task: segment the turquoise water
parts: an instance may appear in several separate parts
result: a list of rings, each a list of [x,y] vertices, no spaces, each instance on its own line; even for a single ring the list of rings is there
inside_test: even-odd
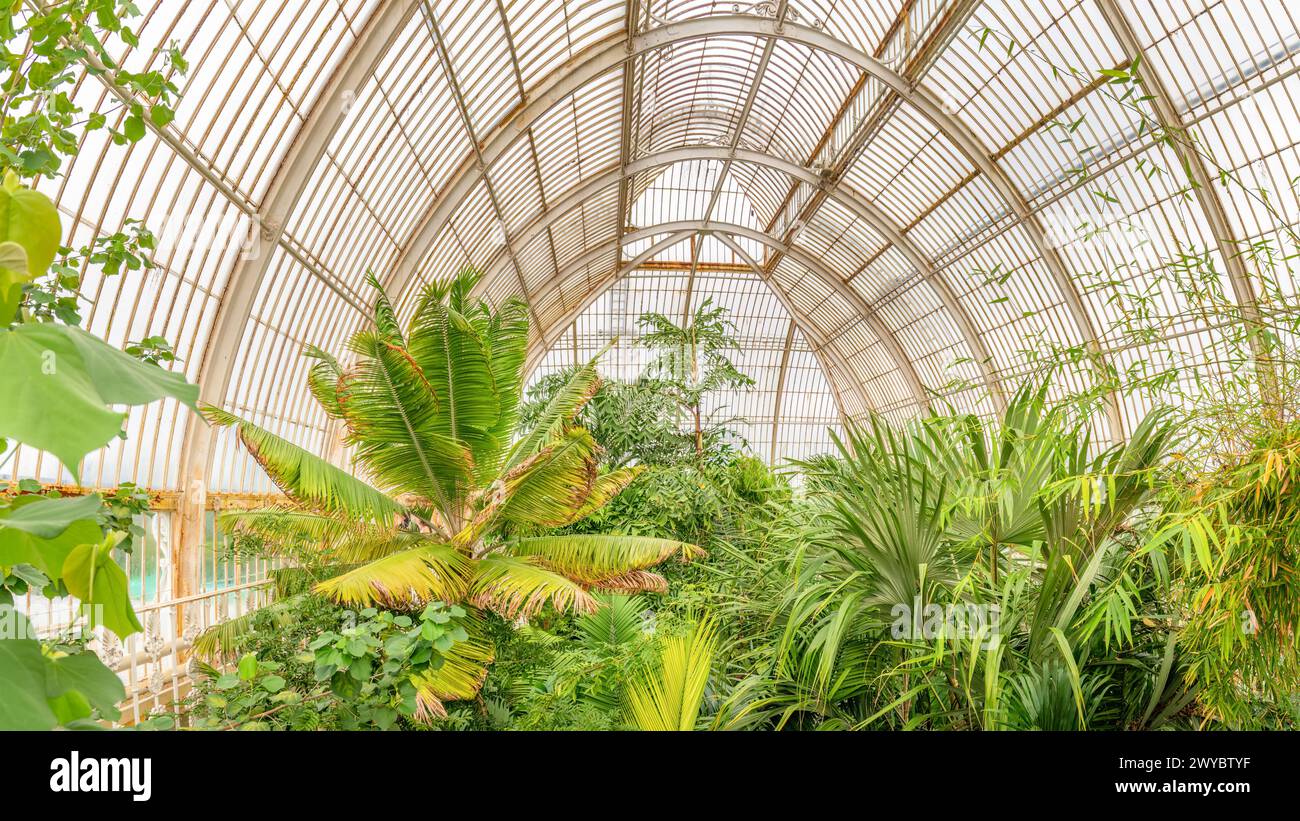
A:
[[[205,552],[202,570],[203,583],[199,592],[212,592],[259,581],[265,576],[265,562],[254,562],[246,559],[238,562],[229,557],[218,557],[227,550],[229,539],[216,531],[213,513],[208,511],[206,525]],[[154,535],[153,522],[137,516],[136,524],[143,528],[148,535],[143,539],[137,539],[131,555],[119,550],[113,557],[127,573],[131,598],[136,602],[149,603],[158,601],[159,579],[158,550]],[[170,567],[163,572],[171,573]]]

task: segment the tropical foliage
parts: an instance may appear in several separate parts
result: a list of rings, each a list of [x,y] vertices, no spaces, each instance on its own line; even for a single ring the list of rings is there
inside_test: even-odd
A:
[[[640,343],[656,355],[648,370],[688,418],[693,432],[694,449],[697,460],[704,457],[706,436],[725,428],[725,421],[707,419],[704,408],[706,397],[722,390],[748,389],[755,382],[735,366],[729,355],[739,350],[734,324],[727,318],[727,310],[706,297],[681,326],[659,312],[643,314],[638,320],[643,329]]]
[[[110,129],[115,143],[133,142],[143,137],[145,116],[157,124],[169,121],[176,90],[167,75],[186,68],[178,50],[169,50],[167,70],[132,73],[112,64],[108,45],[136,40],[125,19],[133,10],[100,0],[66,0],[20,12],[20,3],[0,9],[0,84],[5,90],[0,111],[0,351],[0,467],[9,462],[20,445],[50,453],[77,479],[85,456],[124,434],[125,406],[140,406],[168,397],[193,406],[199,391],[181,375],[158,367],[175,359],[165,339],[153,335],[134,351],[121,351],[79,328],[79,286],[83,267],[95,266],[103,277],[151,265],[152,234],[135,220],[77,250],[62,246],[63,226],[56,204],[25,181],[55,175],[66,157],[74,155],[85,131],[108,128],[105,114],[84,111],[71,100],[79,64],[94,65],[135,99],[121,130]],[[142,629],[130,601],[126,575],[113,559],[114,550],[129,550],[140,531],[132,522],[132,492],[124,489],[106,502],[98,493],[67,499],[31,480],[0,496],[0,687],[0,730],[93,726],[119,718],[117,704],[125,694],[121,680],[84,646],[98,628],[126,637]],[[42,636],[14,606],[15,597],[33,594],[78,600],[77,617],[62,636]]]
[[[600,385],[594,361],[575,371],[538,414],[531,429],[516,437],[528,325],[525,305],[513,300],[494,310],[470,297],[479,275],[467,272],[425,289],[406,328],[401,328],[388,298],[379,290],[372,325],[349,340],[350,365],[313,348],[309,387],[328,415],[342,424],[357,466],[374,481],[371,485],[255,425],[211,407],[206,414],[216,424],[234,427],[244,445],[291,500],[291,506],[234,514],[228,520],[301,561],[305,544],[316,547],[310,562],[281,575],[322,577],[311,590],[346,606],[410,609],[441,600],[513,620],[535,618],[546,606],[562,612],[591,613],[599,607],[593,592],[666,591],[667,580],[650,569],[669,558],[688,559],[700,552],[688,543],[654,537],[542,532],[573,523],[599,509],[638,475],[636,466],[600,473],[598,444],[574,419]],[[477,614],[465,620],[466,638],[457,642],[439,668],[411,678],[432,714],[446,701],[473,697],[483,682],[494,649]],[[199,643],[208,652],[224,647],[240,624],[226,624]]]

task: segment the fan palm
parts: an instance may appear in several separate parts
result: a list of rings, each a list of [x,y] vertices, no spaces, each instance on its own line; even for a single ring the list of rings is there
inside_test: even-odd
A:
[[[494,310],[469,296],[479,275],[467,272],[426,287],[404,332],[380,284],[372,327],[354,334],[347,346],[354,362],[345,368],[337,358],[312,347],[309,387],[328,415],[342,425],[346,441],[370,484],[251,423],[212,407],[205,411],[212,423],[235,428],[241,441],[288,498],[285,506],[234,515],[234,524],[301,562],[304,548],[314,549],[315,592],[347,606],[406,608],[434,600],[459,603],[511,619],[526,618],[548,604],[561,611],[594,612],[599,605],[591,591],[630,593],[666,590],[666,581],[650,568],[673,556],[685,561],[700,552],[694,546],[665,539],[601,535],[545,535],[542,531],[582,519],[614,497],[637,475],[638,467],[598,474],[598,445],[573,419],[600,384],[594,361],[576,370],[538,416],[532,430],[515,438],[528,328],[526,305],[514,299]],[[464,699],[478,692],[493,648],[472,618],[469,641],[456,645],[452,660],[421,684],[423,699]],[[220,650],[233,632],[230,626],[209,635],[199,649]]]
[[[995,424],[963,415],[919,420],[900,432],[877,420],[850,429],[838,459],[808,462],[814,522],[803,530],[791,569],[795,582],[784,598],[770,682],[732,699],[743,708],[788,720],[790,710],[815,713],[816,720],[838,719],[837,710],[869,683],[877,691],[864,726],[884,716],[904,727],[931,723],[992,727],[1048,721],[1045,705],[1068,691],[1076,727],[1099,721],[1145,723],[1153,713],[1119,716],[1109,703],[1122,688],[1109,686],[1123,674],[1125,687],[1150,694],[1150,706],[1186,704],[1184,691],[1170,687],[1177,660],[1157,619],[1168,574],[1159,551],[1141,548],[1138,533],[1156,488],[1153,479],[1174,436],[1165,413],[1156,410],[1141,421],[1127,442],[1096,453],[1084,427],[1047,402],[1045,385],[1020,390],[1001,419]],[[932,604],[981,614],[978,621],[930,636],[915,629]]]

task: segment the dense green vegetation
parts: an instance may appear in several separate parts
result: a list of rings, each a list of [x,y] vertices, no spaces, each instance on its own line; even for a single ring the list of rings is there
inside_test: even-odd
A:
[[[478,301],[473,271],[446,277],[424,290],[405,326],[377,287],[371,324],[336,353],[309,348],[311,392],[345,435],[355,471],[345,470],[217,407],[203,409],[212,424],[230,427],[285,494],[284,505],[223,516],[236,550],[275,560],[275,604],[212,629],[195,642],[195,683],[180,724],[203,729],[650,730],[1295,728],[1300,720],[1300,363],[1293,350],[1300,320],[1282,280],[1290,254],[1262,239],[1241,250],[1260,274],[1259,317],[1244,317],[1208,250],[1187,248],[1156,266],[1147,285],[1111,274],[1132,262],[1116,256],[1085,285],[1120,318],[1113,330],[1123,344],[1156,346],[1121,371],[1091,348],[1026,338],[1022,359],[1032,373],[995,420],[958,412],[943,401],[970,385],[942,385],[929,412],[901,427],[871,415],[842,431],[836,453],[774,468],[751,456],[729,420],[706,416],[709,394],[753,385],[730,355],[739,347],[725,311],[705,301],[680,326],[658,313],[640,317],[653,365],[634,383],[600,379],[600,359],[539,379],[524,393],[528,306]],[[193,406],[198,389],[162,366],[176,360],[165,338],[150,335],[119,350],[80,329],[82,275],[152,267],[153,233],[132,220],[81,248],[63,247],[60,213],[33,181],[57,175],[86,130],[111,129],[104,112],[81,112],[68,97],[79,65],[95,66],[129,99],[113,142],[125,145],[170,122],[183,56],[169,48],[160,70],[136,74],[113,66],[105,43],[135,41],[114,2],[70,0],[22,16],[0,9],[3,50],[0,168],[0,466],[19,444],[52,453],[76,478],[82,458],[123,433],[124,408],[168,398]],[[123,684],[86,646],[94,628],[125,637],[141,630],[116,555],[142,536],[133,520],[149,499],[134,488],[67,499],[29,479],[0,497],[0,728],[88,727],[117,720]],[[1138,65],[1104,71],[1105,90],[1164,146],[1191,148],[1190,137],[1150,120]],[[29,592],[90,605],[70,635],[37,637],[12,603]],[[1221,328],[1221,345],[1189,356],[1171,343],[1188,316],[1161,316],[1149,292],[1168,289],[1203,326]],[[1121,443],[1094,439],[1112,394],[1156,406]],[[1066,146],[1078,124],[1053,123]],[[995,282],[1009,272],[972,272]]]
[[[95,266],[103,277],[151,265],[152,234],[135,222],[78,250],[62,246],[63,226],[55,204],[26,181],[56,174],[66,158],[75,154],[82,132],[109,127],[103,114],[83,111],[70,100],[78,64],[93,63],[137,101],[112,140],[121,145],[143,137],[145,116],[157,123],[169,121],[175,87],[167,77],[186,66],[173,49],[166,70],[134,74],[113,64],[106,45],[136,40],[117,5],[103,0],[78,0],[48,5],[16,21],[17,5],[0,10],[0,90],[0,134],[0,362],[0,467],[9,462],[18,444],[46,450],[77,478],[82,458],[123,434],[124,406],[139,406],[168,396],[193,406],[199,389],[158,364],[174,357],[164,338],[152,337],[122,352],[81,329],[77,289],[86,266]],[[107,500],[96,494],[64,499],[29,479],[0,497],[0,693],[0,730],[93,726],[117,719],[125,691],[118,676],[85,647],[98,627],[124,638],[142,629],[131,604],[127,577],[114,559],[114,551],[130,551],[140,529],[131,522],[140,500],[126,487]],[[75,630],[42,640],[12,602],[30,592],[77,600],[82,617]]]
[[[1294,727],[1297,717],[1294,472],[1300,443],[1294,424],[1244,405],[1218,410],[1217,427],[1238,426],[1232,455],[1190,447],[1188,411],[1155,410],[1120,445],[1095,444],[1077,401],[1050,402],[1046,383],[1022,388],[998,421],[954,413],[928,415],[899,430],[876,419],[848,431],[836,454],[774,471],[715,436],[701,453],[695,450],[692,424],[666,426],[658,444],[612,424],[599,475],[624,477],[629,460],[641,469],[608,504],[549,530],[555,534],[624,533],[697,543],[708,555],[690,564],[664,566],[665,583],[645,584],[636,595],[602,596],[594,613],[548,604],[532,609],[525,623],[485,613],[495,658],[474,698],[448,702],[436,729],[1116,729]],[[304,705],[256,719],[258,726],[356,726],[389,675],[403,669],[368,638],[383,611],[331,609],[318,597],[300,603],[312,617],[260,614],[265,626],[312,623],[326,635],[369,644],[364,699],[343,693],[312,629],[287,647],[278,628],[229,637],[228,658],[245,653],[271,665],[301,665],[295,684],[277,696]],[[614,407],[651,407],[671,400],[678,388],[662,379],[599,384],[577,417],[598,419]],[[238,686],[228,673],[200,689],[195,708],[201,722],[224,721],[247,713],[247,697],[234,707],[219,686]],[[581,371],[542,382],[519,415],[531,422],[564,397]],[[412,726],[383,712],[384,726]],[[1205,422],[1210,410],[1189,411]]]

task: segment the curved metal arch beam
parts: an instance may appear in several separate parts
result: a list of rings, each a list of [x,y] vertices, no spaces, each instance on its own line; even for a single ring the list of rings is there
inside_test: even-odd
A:
[[[1195,193],[1221,256],[1224,260],[1236,300],[1247,323],[1256,328],[1262,327],[1263,321],[1258,305],[1258,297],[1243,256],[1238,249],[1227,211],[1215,185],[1215,181],[1201,153],[1175,138],[1169,144],[1195,184]],[[1141,59],[1143,85],[1149,89],[1157,116],[1164,127],[1186,134],[1187,129],[1163,79],[1165,72],[1159,56],[1145,51],[1126,13],[1112,0],[1096,0],[1108,25],[1129,57]],[[1256,333],[1249,338],[1266,399],[1276,399],[1277,377],[1269,352]]]
[[[644,240],[669,232],[669,236],[657,242],[634,258],[605,273],[582,299],[562,315],[561,319],[542,331],[540,344],[530,344],[523,373],[530,375],[578,317],[623,277],[668,248],[698,234],[711,233],[736,250],[741,258],[772,291],[792,319],[809,340],[815,343],[812,351],[827,378],[842,422],[849,419],[840,390],[834,379],[833,365],[843,374],[867,407],[874,409],[874,405],[852,380],[852,372],[827,339],[791,302],[786,294],[766,277],[764,269],[727,235],[706,228],[704,221],[688,221],[644,228],[588,249],[558,272],[557,280],[562,280],[609,253],[620,250],[626,243]]]
[[[381,4],[364,26],[296,134],[269,187],[255,218],[270,246],[279,245],[285,221],[307,189],[313,170],[320,164],[331,141],[347,115],[349,97],[370,78],[419,5],[418,0],[401,0]],[[231,381],[238,347],[250,319],[254,300],[275,254],[266,252],[241,258],[234,267],[223,291],[199,370],[200,400],[209,403],[223,402]],[[183,595],[198,581],[196,561],[204,534],[204,509],[214,431],[197,415],[190,415],[186,424],[178,477],[181,491],[175,587],[178,596]]]
[[[649,156],[581,183],[545,211],[510,242],[516,247],[524,247],[560,218],[598,192],[618,184],[636,174],[676,162],[702,158],[698,148],[686,148]],[[893,333],[859,293],[819,261],[798,251],[797,260],[822,280],[855,309],[884,346],[907,384],[919,409],[929,410],[929,394],[916,371],[914,362],[907,355]],[[750,151],[737,151],[733,159],[737,162],[753,162],[785,170],[793,176],[811,181],[818,180],[810,171],[787,161]],[[828,192],[854,210],[861,210],[864,220],[871,211],[864,203],[852,204],[834,191]],[[543,293],[532,295],[539,301],[556,289],[565,276],[554,276],[552,287]],[[718,158],[733,156],[728,148],[711,149],[703,158],[713,158],[713,152],[718,152]],[[487,282],[486,276],[472,292],[480,295]],[[500,259],[499,255],[486,268],[490,271],[495,269]],[[769,244],[776,239],[768,237],[764,242]]]
[[[825,336],[808,321],[801,321],[802,314],[784,292],[767,275],[767,269],[751,257],[748,252],[727,233],[716,230],[706,232],[725,244],[745,262],[759,279],[764,282],[783,305],[794,322],[812,344],[811,350],[826,378],[836,403],[842,425],[847,428],[850,418],[844,407],[842,395],[834,376],[836,367],[867,408],[876,411],[875,405],[854,378],[847,362]],[[775,432],[780,410],[780,397],[783,389],[779,388],[774,415],[774,449],[776,438]],[[785,355],[788,359],[789,349],[788,341]]]
[[[888,215],[849,187],[829,184],[808,168],[776,155],[744,149],[732,149],[720,146],[694,146],[659,152],[639,158],[620,169],[614,169],[581,182],[564,194],[512,239],[513,247],[525,247],[556,221],[600,191],[649,170],[680,162],[707,160],[755,165],[775,170],[818,189],[851,212],[901,251],[920,276],[932,289],[954,321],[983,379],[995,409],[1000,413],[1006,408],[1006,391],[969,313],[959,301],[945,275],[935,269],[931,260],[908,238]],[[499,254],[485,268],[490,271],[495,269],[501,258]],[[544,297],[548,291],[536,295]]]
[[[818,260],[807,253],[761,231],[745,226],[724,222],[696,220],[682,220],[639,229],[620,240],[615,239],[588,253],[596,257],[623,243],[661,234],[691,231],[743,237],[777,250],[832,286],[833,290],[850,300],[855,296],[861,305],[862,299]],[[572,307],[548,328],[542,331],[542,349],[549,350],[566,328],[620,276],[625,273],[628,266],[622,266],[603,279],[579,302]],[[805,322],[801,329],[815,343],[814,348],[834,353],[833,341],[821,333],[798,312],[793,310],[787,296],[761,273],[760,278],[771,287],[793,318]],[[882,337],[874,312],[862,316],[891,357],[897,361],[911,362],[897,347],[897,340],[885,330]],[[584,254],[560,272],[557,281],[565,278],[588,260]],[[848,368],[847,361],[841,357],[838,363],[851,378],[854,372]],[[858,384],[858,392],[868,407],[875,407]],[[741,257],[751,268],[756,262],[746,254]],[[900,375],[908,382],[907,372],[899,366]],[[829,375],[832,371],[823,362],[823,369]],[[539,359],[544,353],[533,353]]]
[[[643,53],[679,42],[714,36],[747,36],[782,39],[824,51],[857,67],[881,81],[949,138],[976,168],[990,180],[1017,217],[1051,273],[1076,328],[1095,357],[1103,358],[1098,333],[1059,254],[1048,242],[1040,221],[1010,178],[966,126],[942,108],[925,89],[913,85],[881,61],[821,31],[803,25],[747,15],[722,15],[675,22],[632,36],[621,34],[587,50],[586,56],[550,75],[515,113],[499,125],[479,150],[462,163],[444,193],[437,198],[397,261],[385,285],[390,292],[403,293],[415,275],[415,266],[467,195],[480,180],[485,169],[508,150],[511,144],[551,107],[587,83]],[[1118,398],[1113,391],[1108,395],[1107,414],[1113,436],[1122,440],[1124,431]]]
[[[958,300],[944,275],[936,271],[930,261],[884,212],[849,188],[831,185],[803,165],[766,153],[708,145],[698,147],[676,148],[639,158],[620,169],[612,169],[578,183],[510,240],[513,247],[524,248],[555,222],[596,194],[637,175],[661,166],[698,160],[734,161],[776,170],[822,191],[900,249],[923,280],[930,286],[953,319],[981,373],[994,407],[1001,413],[1006,407],[1005,391],[992,359],[967,311]],[[888,335],[887,348],[896,349],[908,364],[900,364],[900,373],[910,369],[916,386],[921,384],[913,363],[870,305],[852,287],[823,266],[816,273],[843,294],[866,320],[874,322],[872,329],[883,340]],[[500,262],[499,254],[485,268],[491,272]],[[926,400],[917,399],[919,407],[927,408],[927,393]],[[550,290],[536,296],[545,297]]]

